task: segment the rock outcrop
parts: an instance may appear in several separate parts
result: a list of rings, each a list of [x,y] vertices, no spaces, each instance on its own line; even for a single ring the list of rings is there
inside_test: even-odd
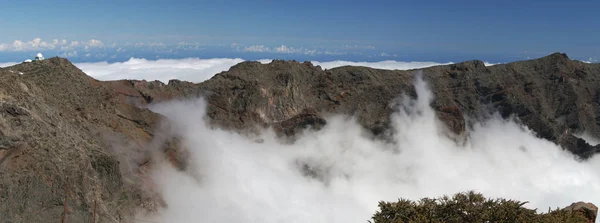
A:
[[[534,131],[540,137],[554,142],[584,159],[599,151],[598,145],[590,145],[574,135],[585,133],[600,138],[600,64],[589,64],[569,59],[566,54],[556,53],[539,59],[487,66],[481,61],[472,61],[417,70],[386,70],[348,66],[325,70],[308,62],[300,63],[293,61],[275,60],[268,64],[256,62],[243,62],[233,67],[228,71],[217,74],[209,80],[196,84],[174,80],[168,83],[137,81],[120,81],[112,84],[126,83],[135,93],[128,96],[135,105],[180,98],[205,97],[209,105],[208,115],[215,124],[228,129],[251,129],[257,126],[273,126],[289,135],[289,129],[297,129],[289,123],[303,125],[316,121],[333,114],[354,115],[361,124],[376,136],[385,136],[389,128],[389,115],[395,110],[390,104],[402,94],[417,97],[412,84],[415,73],[421,71],[425,79],[430,85],[435,96],[432,106],[436,111],[438,116],[450,130],[458,135],[465,134],[470,124],[464,117],[483,118],[497,111],[504,118],[514,117]]]
[[[272,127],[283,136],[292,137],[308,125],[317,128],[326,124],[328,115],[339,114],[352,115],[376,137],[385,138],[390,133],[389,116],[396,108],[391,105],[402,93],[416,98],[413,82],[414,74],[420,71],[431,86],[435,97],[432,106],[451,132],[459,136],[468,134],[470,122],[465,117],[484,118],[492,112],[497,112],[504,117],[516,117],[541,137],[555,142],[584,159],[598,152],[598,146],[589,144],[573,135],[584,132],[595,137],[600,137],[600,64],[589,64],[571,60],[564,54],[556,53],[540,59],[488,66],[479,61],[469,61],[457,64],[408,71],[375,69],[349,66],[326,70],[306,62],[276,60],[266,65],[256,62],[243,62],[201,84],[175,80],[166,84],[156,81],[125,80],[102,82],[89,77],[64,58],[52,58],[0,69],[0,188],[0,220],[11,222],[55,222],[62,218],[65,209],[68,222],[90,222],[95,209],[98,222],[129,222],[128,216],[138,208],[155,210],[156,200],[146,189],[143,170],[150,165],[148,147],[165,153],[172,158],[173,164],[181,168],[185,165],[176,138],[156,145],[157,131],[161,116],[145,108],[149,104],[168,100],[204,97],[208,104],[207,118],[216,126],[247,133],[262,127]]]
[[[588,220],[589,218],[589,222],[596,222],[596,220],[598,212],[598,207],[591,203],[581,202],[576,202],[565,208],[564,209],[564,210],[574,212],[579,212],[584,215]]]

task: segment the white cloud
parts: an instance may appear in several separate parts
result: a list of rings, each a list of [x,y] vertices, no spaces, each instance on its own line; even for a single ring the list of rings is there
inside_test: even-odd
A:
[[[13,42],[12,46],[15,51],[19,51],[24,50],[25,46],[25,45],[22,41],[18,40],[17,40],[13,41]]]
[[[69,58],[78,57],[79,55],[77,51],[72,51],[70,52],[65,52],[62,54],[61,55],[62,57]]]
[[[375,46],[367,45],[344,45],[343,48],[346,49],[375,49]]]
[[[382,57],[397,57],[397,54],[389,54],[385,52],[383,52],[379,55]]]
[[[581,62],[588,63],[595,63],[598,61],[594,58],[590,57],[586,60],[584,60]]]
[[[131,58],[127,61],[114,63],[101,62],[87,63],[79,63],[75,65],[83,70],[87,74],[97,79],[102,80],[135,79],[158,80],[165,83],[172,79],[176,79],[196,82],[200,82],[208,79],[219,72],[228,70],[232,66],[243,61],[242,59],[231,59],[225,58],[203,59],[194,58],[180,59],[167,59],[151,60],[135,58]]]
[[[378,69],[401,70],[417,69],[422,68],[440,65],[444,65],[453,64],[453,62],[444,63],[432,62],[407,62],[390,60],[375,62],[359,62],[345,61],[339,60],[337,61],[323,62],[315,61],[311,62],[315,65],[318,65],[325,69],[329,69],[337,67],[346,66],[362,66],[374,68]],[[496,65],[492,63],[484,62],[485,66],[491,66]]]
[[[469,190],[476,190],[489,197],[500,197],[529,201],[525,206],[543,211],[551,207],[563,207],[580,200],[592,202],[600,200],[600,157],[596,156],[587,162],[580,162],[551,142],[535,137],[532,132],[514,123],[496,118],[482,124],[476,124],[470,133],[469,141],[462,146],[447,138],[429,105],[432,95],[423,82],[416,82],[418,101],[401,100],[404,108],[394,115],[392,124],[397,133],[393,136],[398,144],[392,145],[370,139],[354,121],[338,117],[331,118],[323,130],[316,132],[307,132],[292,145],[279,143],[270,130],[261,135],[262,143],[233,133],[208,128],[203,118],[206,107],[205,102],[171,102],[151,108],[169,117],[189,152],[190,166],[185,172],[177,171],[164,164],[151,172],[157,190],[163,197],[168,207],[160,211],[158,216],[137,218],[163,222],[366,222],[376,210],[378,201],[396,201],[399,197],[413,199],[443,195]],[[304,176],[300,167],[304,164],[313,169],[321,179]]]
[[[80,47],[84,47],[85,49],[94,48],[99,48],[104,47],[104,43],[101,41],[96,39],[92,39],[88,41],[71,41],[70,43],[65,39],[60,40],[58,39],[54,39],[50,41],[45,41],[38,37],[30,41],[15,40],[11,43],[0,43],[0,51],[38,51],[59,49],[62,51],[70,51]]]
[[[452,62],[445,63],[429,62],[405,62],[389,60],[376,62],[359,62],[343,61],[338,61],[323,62],[315,61],[311,62],[315,65],[318,65],[325,69],[329,69],[337,67],[346,66],[362,66],[380,69],[399,70],[404,70],[421,68],[433,66],[442,65],[452,64]]]
[[[3,62],[1,63],[0,64],[0,68],[11,66],[19,63],[13,62]]]
[[[322,54],[327,55],[343,55],[347,54],[344,52],[330,51],[326,51]],[[354,53],[357,55],[362,55],[362,53]]]
[[[31,42],[33,47],[35,47],[39,46],[41,42],[41,38],[36,38]]]
[[[10,45],[5,49],[3,50],[22,51],[40,50],[47,49],[53,49],[57,46],[58,42],[57,40],[53,40],[53,42],[46,42],[41,40],[41,38],[35,38],[35,39],[25,42],[18,40],[13,41],[12,46]]]
[[[317,49],[297,48],[285,45],[281,45],[273,48],[262,45],[251,45],[243,48],[241,51],[246,52],[259,52],[272,53],[293,54],[315,55],[326,53],[316,50]],[[232,44],[232,47],[234,47],[239,50],[239,46],[237,45],[233,46]]]
[[[584,140],[589,144],[592,145],[599,145],[600,143],[600,138],[596,137],[591,134],[587,132],[582,132],[584,133],[572,134],[575,136]]]
[[[89,40],[87,45],[91,47],[103,47],[104,45],[104,43],[102,41],[94,39],[90,39],[92,40]]]
[[[271,52],[271,49],[268,47],[263,46],[265,45],[250,45],[252,46],[244,47],[243,51],[248,52]]]
[[[272,62],[274,60],[272,59],[262,59],[258,60],[255,60],[261,63],[262,64],[268,64]]]
[[[197,42],[180,42],[176,44],[176,49],[187,50],[201,50],[205,49],[204,46],[208,46],[208,44],[201,44]]]
[[[288,47],[284,45],[280,45],[282,46],[275,48],[275,51],[279,53],[294,53],[296,49]]]

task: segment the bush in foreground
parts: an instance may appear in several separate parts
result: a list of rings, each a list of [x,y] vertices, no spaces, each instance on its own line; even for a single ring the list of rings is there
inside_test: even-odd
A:
[[[590,217],[590,213],[562,209],[548,210],[548,212],[539,214],[535,210],[524,208],[523,205],[527,203],[513,200],[485,198],[482,194],[471,191],[468,192],[458,193],[451,197],[445,196],[436,199],[424,198],[416,202],[404,199],[399,199],[398,202],[380,202],[378,211],[374,215],[371,222],[376,223],[398,223],[402,222],[409,223],[455,223],[464,222],[495,223],[532,222],[532,223],[559,222],[569,223],[590,222],[594,221]]]

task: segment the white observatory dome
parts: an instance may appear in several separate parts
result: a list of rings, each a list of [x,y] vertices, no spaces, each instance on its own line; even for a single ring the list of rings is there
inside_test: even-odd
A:
[[[37,60],[43,60],[44,58],[42,54],[40,53],[38,53],[35,58]]]

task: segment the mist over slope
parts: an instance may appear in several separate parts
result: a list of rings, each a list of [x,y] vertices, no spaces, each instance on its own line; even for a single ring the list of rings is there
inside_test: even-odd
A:
[[[190,168],[180,173],[168,165],[154,166],[152,177],[167,206],[150,219],[163,222],[366,222],[376,210],[377,203],[382,200],[394,200],[399,197],[416,199],[427,196],[439,196],[473,189],[489,196],[531,201],[525,206],[542,210],[566,206],[577,200],[594,201],[600,199],[600,160],[595,156],[584,162],[576,161],[574,155],[551,142],[537,137],[526,127],[496,115],[485,121],[472,124],[467,142],[458,143],[447,135],[452,134],[438,118],[430,105],[434,98],[426,82],[419,77],[415,79],[416,98],[400,97],[392,115],[393,144],[370,138],[366,130],[353,118],[346,116],[334,116],[327,119],[327,125],[319,131],[307,130],[292,144],[282,143],[271,129],[265,130],[255,139],[218,129],[211,129],[205,118],[207,106],[205,100],[177,101],[152,105],[151,109],[166,116],[176,129],[174,133],[183,137],[183,144],[189,152]]]

